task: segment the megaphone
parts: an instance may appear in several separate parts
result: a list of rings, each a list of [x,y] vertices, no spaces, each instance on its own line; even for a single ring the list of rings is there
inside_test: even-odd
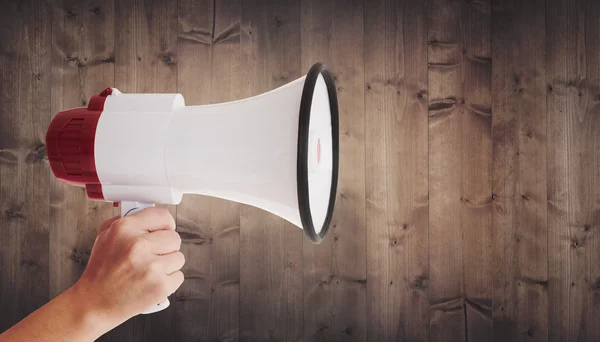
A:
[[[124,94],[112,87],[92,97],[86,107],[62,111],[53,118],[46,136],[48,158],[54,175],[63,182],[84,187],[89,198],[120,203],[121,217],[155,204],[179,204],[184,194],[198,194],[216,197],[258,207],[281,217],[304,230],[307,239],[318,244],[327,233],[332,216],[336,197],[339,152],[338,104],[334,79],[323,63],[317,63],[311,67],[307,75],[266,93],[242,100],[210,105],[186,106],[182,94]],[[147,313],[158,311],[168,306],[168,301],[150,309]]]

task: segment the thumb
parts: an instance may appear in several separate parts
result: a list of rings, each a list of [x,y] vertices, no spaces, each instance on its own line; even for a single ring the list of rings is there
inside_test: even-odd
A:
[[[109,229],[113,222],[114,222],[119,219],[120,219],[120,216],[115,216],[103,222],[98,231],[97,237],[98,236],[99,236],[104,232]]]

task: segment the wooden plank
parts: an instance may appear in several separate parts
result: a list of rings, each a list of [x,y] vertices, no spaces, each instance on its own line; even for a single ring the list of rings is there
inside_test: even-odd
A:
[[[461,7],[463,39],[463,97],[465,109],[463,121],[463,132],[461,161],[462,175],[462,194],[461,221],[463,232],[464,281],[465,308],[467,341],[490,341],[493,335],[492,304],[493,293],[492,214],[492,92],[491,0],[462,2]]]
[[[491,75],[490,4],[486,1],[463,3],[446,0],[434,0],[429,7],[428,49],[430,98],[429,103],[430,255],[431,279],[431,340],[488,340],[492,334],[491,308],[492,304],[492,254],[490,249],[492,242],[491,219]]]
[[[364,75],[364,30],[363,1],[312,1],[301,1],[302,70],[306,72],[314,62],[323,61],[329,64],[336,80],[340,110],[340,164],[338,194],[331,230],[323,243],[314,246],[305,238],[303,247],[304,291],[304,335],[306,339],[321,341],[362,341],[366,339],[366,253],[365,202]]]
[[[92,1],[56,0],[52,7],[52,102],[51,111],[53,115],[63,110],[86,105],[91,96],[114,84],[114,9],[113,0],[100,3]],[[85,268],[100,224],[112,216],[112,204],[92,201],[87,198],[84,189],[63,184],[50,177],[50,281],[50,296],[54,297],[75,283]]]
[[[365,8],[365,41],[366,121],[365,125],[366,161],[367,292],[367,339],[371,341],[429,341],[429,305],[428,288],[429,280],[428,257],[428,152],[426,7],[426,2],[409,0],[402,1],[380,0],[371,2]]]
[[[600,120],[598,115],[600,96],[600,68],[598,59],[593,56],[600,56],[600,21],[591,19],[600,16],[600,4],[596,2],[590,1],[585,9],[586,17],[585,23],[586,37],[586,42],[591,42],[590,46],[586,46],[586,57],[588,61],[587,71],[589,83],[587,95],[589,103],[588,110],[593,113],[592,126],[593,133],[590,136],[592,149],[594,152],[592,160],[593,176],[593,180],[592,185],[594,189],[592,200],[594,204],[594,209],[592,210],[591,225],[592,234],[600,229],[600,179],[600,133]],[[597,237],[589,239],[589,249],[591,256],[589,260],[590,266],[590,278],[588,279],[592,293],[591,298],[591,326],[589,330],[589,336],[591,340],[600,340],[600,297],[600,264],[595,261],[600,260],[600,243]]]
[[[183,239],[182,251],[186,256],[187,261],[183,270],[186,280],[176,295],[174,302],[176,313],[176,328],[175,341],[217,340],[222,341],[236,341],[239,336],[239,247],[240,205],[222,200],[191,195],[187,195],[177,209],[177,228]],[[223,2],[181,0],[179,4],[178,89],[184,96],[187,105],[214,103],[238,99],[242,96],[239,79],[241,58],[239,33],[240,21],[240,6],[238,2]]]
[[[593,187],[593,193],[590,199],[593,204],[590,220],[590,229],[595,236],[588,236],[589,246],[588,250],[589,256],[588,262],[590,267],[590,273],[589,278],[583,280],[588,282],[590,291],[592,291],[591,298],[590,320],[587,326],[588,331],[587,335],[589,340],[600,340],[600,293],[600,264],[595,261],[600,260],[600,244],[597,233],[600,228],[600,118],[598,114],[600,109],[600,62],[597,57],[600,53],[600,21],[594,19],[600,17],[600,3],[589,0],[584,7],[585,19],[585,38],[586,46],[587,74],[588,86],[585,92],[588,100],[586,115],[591,115],[591,126],[592,132],[589,133],[590,144],[593,154],[591,159],[592,177],[592,183],[586,185]]]
[[[599,228],[600,202],[595,201],[598,188],[595,178],[594,160],[600,129],[598,116],[600,83],[598,54],[600,46],[598,39],[599,28],[597,18],[600,8],[596,2],[551,0],[546,7],[547,65],[548,155],[548,180],[549,288],[549,336],[552,341],[571,341],[598,340],[598,316],[594,321],[594,292],[599,290],[591,266],[599,255],[595,244],[593,232]]]
[[[152,93],[175,93],[177,89],[177,7],[173,6],[171,1],[163,0],[156,0],[150,3],[142,0],[127,2],[120,2],[116,4],[115,13],[115,31],[119,33],[115,35],[115,86],[123,92]]]
[[[49,233],[48,216],[48,165],[46,161],[45,132],[50,120],[50,89],[51,9],[47,3],[36,1],[26,1],[17,3],[1,3],[0,8],[0,208],[0,312],[0,333],[45,303],[49,297],[48,281],[49,277],[48,250]]]
[[[545,18],[545,0],[522,1],[512,0],[495,0],[492,5],[492,39],[493,149],[493,219],[494,285],[493,312],[495,340],[528,341],[544,341],[548,339],[548,266],[547,233],[546,120]]]
[[[177,43],[177,7],[168,1],[157,1],[149,2],[138,0],[136,1],[115,2],[115,55],[114,59],[115,67],[115,87],[125,93],[177,93],[177,67],[176,63]],[[117,341],[129,340],[136,341],[164,341],[173,338],[175,310],[171,308],[151,315],[139,315],[107,334],[105,338]],[[176,217],[176,206],[168,206],[172,215]],[[116,208],[113,215],[120,215],[120,210]]]
[[[300,229],[278,217],[253,207],[243,206],[241,212],[240,263],[240,337],[242,341],[299,341],[302,337],[303,329],[302,250],[304,234]],[[305,70],[300,70],[300,41],[299,0],[287,0],[268,4],[263,1],[242,1],[241,43],[242,47],[242,71],[244,98],[262,93],[283,85],[300,77]]]
[[[445,18],[460,18],[460,8],[449,1],[435,0],[430,3],[428,16],[429,112],[429,193],[430,207],[429,215],[430,229],[430,264],[431,340],[439,340],[445,337],[449,340],[456,341],[466,340],[466,327],[463,296],[463,249],[461,219],[461,171],[461,154],[463,110],[457,107],[462,96],[461,33],[458,19],[449,20]]]

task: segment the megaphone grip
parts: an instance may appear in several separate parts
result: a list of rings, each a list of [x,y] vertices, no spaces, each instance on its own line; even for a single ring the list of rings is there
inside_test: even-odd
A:
[[[133,214],[146,208],[150,207],[154,207],[155,205],[154,203],[150,203],[137,201],[121,201],[120,205],[121,217],[124,217],[128,215]],[[171,304],[167,297],[163,302],[156,304],[142,312],[142,314],[149,314],[164,310]]]

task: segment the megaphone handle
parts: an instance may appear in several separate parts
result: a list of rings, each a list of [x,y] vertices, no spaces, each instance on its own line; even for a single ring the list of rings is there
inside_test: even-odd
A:
[[[132,214],[149,207],[153,207],[156,205],[153,203],[144,202],[136,201],[121,201],[120,205],[121,217],[124,217],[128,215]],[[149,314],[164,310],[171,305],[167,297],[163,302],[156,304],[142,312],[142,314]]]

